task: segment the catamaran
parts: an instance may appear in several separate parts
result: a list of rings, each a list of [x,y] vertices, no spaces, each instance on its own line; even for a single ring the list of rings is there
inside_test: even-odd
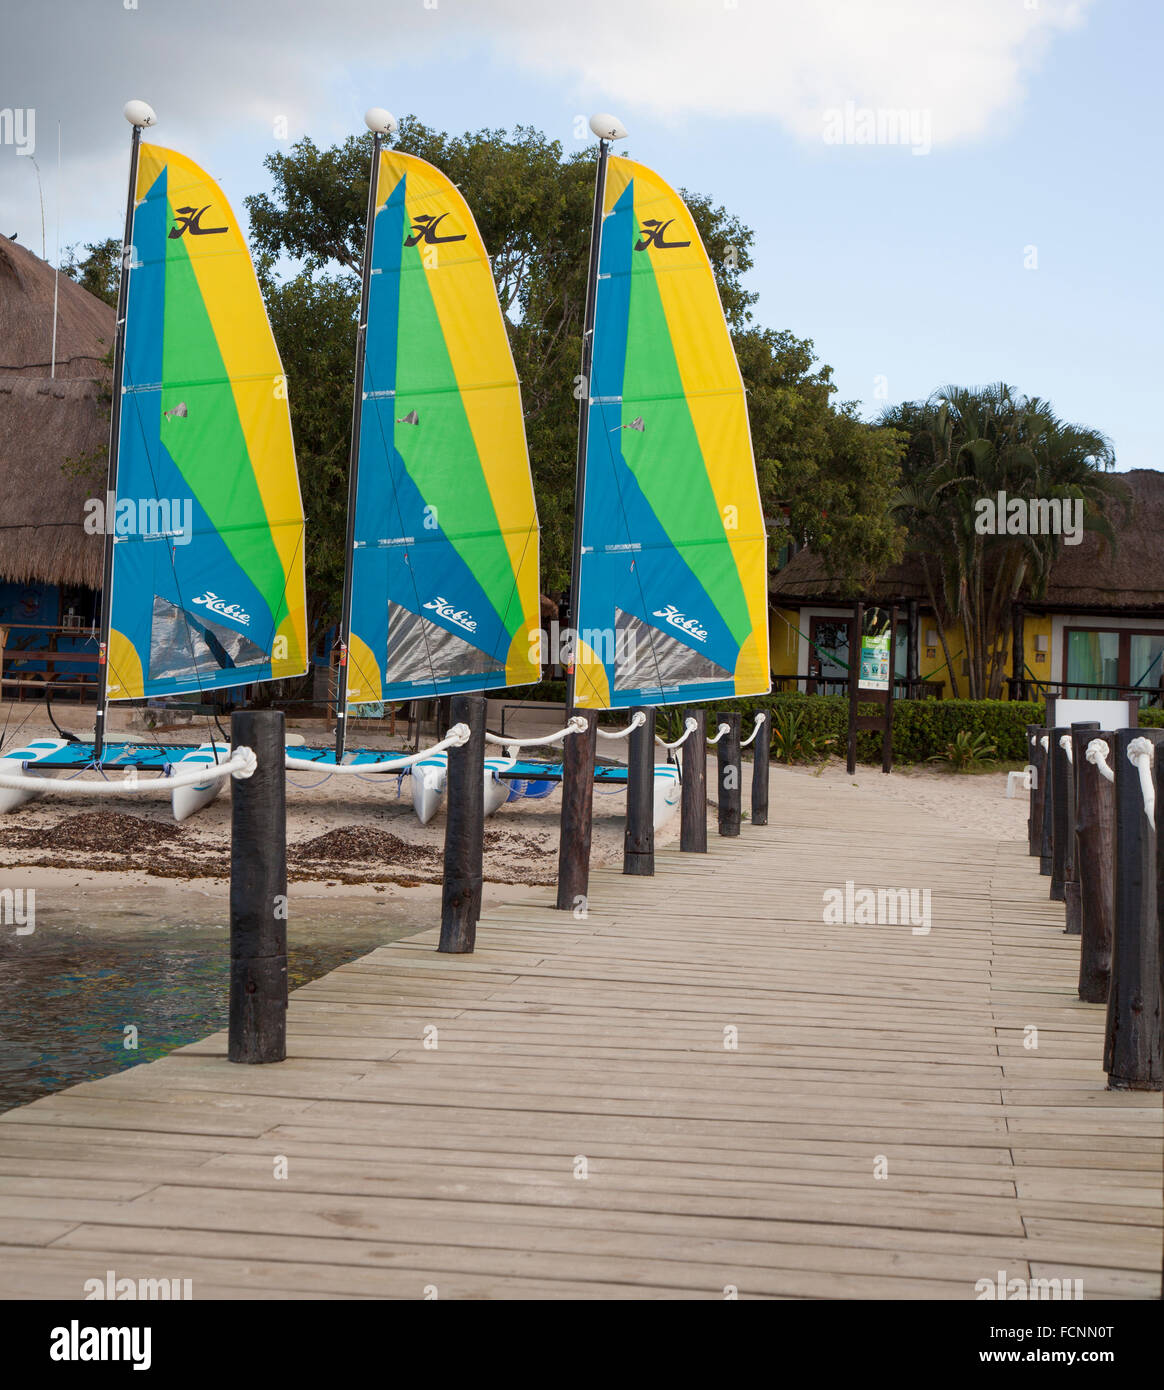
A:
[[[650,168],[609,152],[626,133],[614,116],[596,115],[590,124],[599,141],[582,366],[586,395],[580,414],[571,595],[575,659],[568,678],[567,709],[605,709],[694,703],[766,694],[770,691],[767,590],[767,542],[743,384],[711,266],[693,218],[679,194]],[[654,765],[654,820],[658,826],[681,798],[678,769],[671,762]],[[509,776],[562,777],[562,767],[522,763]],[[618,775],[596,767],[595,782]]]
[[[222,191],[209,175],[183,154],[140,139],[157,118],[143,101],[124,108],[133,130],[114,357],[96,718],[93,742],[37,740],[0,760],[50,774],[71,770],[167,772],[222,760],[230,750],[217,740],[193,747],[113,744],[105,737],[108,702],[196,694],[302,675],[307,669],[303,514],[283,371],[245,238]],[[156,506],[147,509],[158,529],[118,528],[118,498],[174,501],[182,512],[181,526]],[[173,792],[174,815],[180,820],[214,798],[220,779]],[[0,792],[0,810],[12,809],[36,792]]]
[[[539,531],[517,374],[487,252],[465,198],[445,174],[423,159],[382,145],[397,127],[391,113],[375,107],[364,117],[373,137],[356,359],[344,590],[340,622],[336,736],[333,750],[297,750],[297,761],[333,766],[345,760],[348,721],[355,707],[511,687],[539,680]],[[438,751],[411,768],[413,805],[423,823],[437,813],[444,790],[448,760]],[[496,774],[514,759],[486,760],[486,808],[492,812],[509,796]],[[356,765],[385,756],[360,752],[350,760]]]

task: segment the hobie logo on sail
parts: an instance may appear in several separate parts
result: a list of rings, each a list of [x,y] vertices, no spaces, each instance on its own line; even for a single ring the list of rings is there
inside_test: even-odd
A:
[[[235,604],[227,604],[225,600],[221,599],[211,591],[207,590],[205,594],[192,600],[195,604],[204,606],[212,613],[218,616],[226,618],[244,625],[249,625],[251,616]]]
[[[188,206],[178,208],[174,211],[179,222],[169,231],[169,239],[179,239],[186,232],[193,236],[227,233],[228,227],[201,227],[200,218],[209,210],[209,204],[199,208]]]
[[[634,251],[641,252],[652,246],[657,250],[685,248],[691,245],[690,241],[678,241],[672,242],[665,240],[665,234],[675,219],[670,219],[665,222],[655,219],[646,219],[642,225],[641,230],[642,240],[634,246]]]
[[[664,609],[654,611],[653,616],[664,619],[670,625],[682,631],[700,642],[705,642],[708,635],[706,630],[693,618],[688,618],[671,605],[666,605]]]
[[[466,239],[467,234],[457,234],[439,237],[436,233],[438,225],[450,214],[442,213],[436,216],[422,215],[413,218],[413,233],[404,243],[405,247],[412,247],[423,241],[429,245],[453,242]]]
[[[457,611],[445,600],[440,596],[424,604],[425,609],[435,611],[439,616],[469,632],[477,632],[477,622],[464,610]]]

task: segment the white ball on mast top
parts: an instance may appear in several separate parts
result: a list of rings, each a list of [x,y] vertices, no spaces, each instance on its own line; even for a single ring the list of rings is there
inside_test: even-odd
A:
[[[395,133],[398,127],[398,123],[395,117],[386,109],[379,107],[373,107],[366,112],[364,117],[365,123],[371,132],[383,135],[390,135]]]
[[[614,141],[628,138],[628,132],[618,118],[608,113],[597,113],[590,118],[589,124],[592,132],[602,140]]]
[[[131,100],[124,106],[123,113],[124,117],[130,124],[140,127],[149,127],[157,124],[157,118],[153,108],[143,101],[139,100]]]

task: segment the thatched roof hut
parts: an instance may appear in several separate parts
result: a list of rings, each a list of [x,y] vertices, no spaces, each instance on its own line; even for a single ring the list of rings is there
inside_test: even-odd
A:
[[[1044,597],[1024,600],[1028,608],[1051,612],[1164,612],[1164,555],[1158,539],[1164,527],[1164,473],[1153,470],[1135,470],[1118,475],[1131,494],[1131,504],[1126,512],[1118,503],[1110,513],[1118,544],[1114,547],[1094,532],[1086,532],[1080,545],[1064,545],[1054,563]],[[827,602],[851,604],[854,597],[810,549],[802,549],[770,581],[770,596],[777,605],[791,607],[806,603]],[[893,603],[916,599],[925,604],[928,596],[919,558],[907,554],[902,563],[886,570],[859,595],[868,602]]]
[[[51,378],[54,268],[23,247],[0,236],[0,580],[100,587],[103,540],[83,532],[84,501],[104,491],[104,463],[109,431],[107,392],[109,373],[105,361],[114,341],[115,313],[63,274],[58,285],[56,376]],[[78,472],[86,459],[98,466]]]

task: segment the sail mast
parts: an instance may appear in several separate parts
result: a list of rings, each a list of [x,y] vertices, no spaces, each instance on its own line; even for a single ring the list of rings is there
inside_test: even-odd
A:
[[[133,127],[129,176],[117,308],[113,371],[110,439],[107,468],[105,524],[98,671],[97,706],[95,720],[94,761],[100,763],[105,741],[105,724],[107,709],[108,661],[112,613],[113,525],[116,506],[120,429],[130,262],[132,257],[132,237],[141,136],[142,128],[156,124],[156,114],[146,103],[134,100],[125,105],[123,114]]]
[[[337,764],[343,760],[346,738],[346,708],[349,672],[352,611],[355,513],[358,490],[360,435],[361,431],[367,328],[375,218],[377,207],[380,158],[383,137],[396,132],[397,120],[383,108],[372,108],[365,114],[365,123],[373,134],[373,144],[362,270],[362,279],[356,350],[345,548],[345,570],[340,629],[340,658],[337,688],[335,758]]]
[[[607,163],[613,140],[626,138],[627,132],[615,117],[599,113],[591,118],[590,127],[599,138],[584,317],[581,370],[581,396],[577,448],[575,502],[568,624],[575,629],[579,611],[579,584],[581,567],[586,461],[588,442],[598,273],[599,269]],[[572,714],[574,707],[578,636],[575,631],[567,673],[566,710]]]

